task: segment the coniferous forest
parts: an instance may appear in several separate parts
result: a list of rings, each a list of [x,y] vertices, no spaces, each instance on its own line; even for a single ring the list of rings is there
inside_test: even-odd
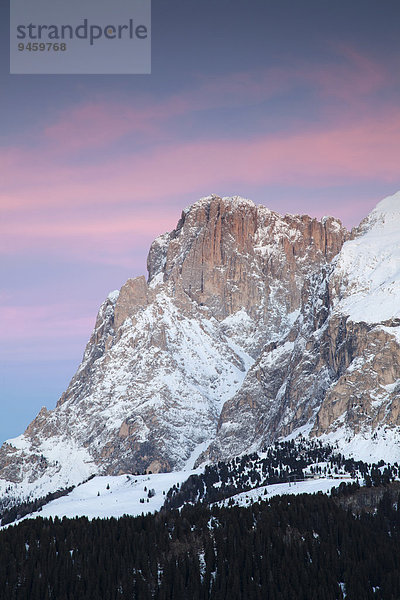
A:
[[[42,519],[28,520],[0,532],[0,596],[2,600],[207,600],[333,600],[345,598],[349,600],[398,600],[400,596],[400,502],[387,492],[383,496],[375,511],[356,514],[342,507],[337,496],[329,497],[322,494],[278,497],[246,507],[210,507],[201,503],[178,510],[164,510],[154,515],[89,521],[85,518],[46,520]]]
[[[260,453],[244,454],[227,462],[221,461],[214,464],[206,465],[203,473],[191,475],[180,487],[174,486],[168,491],[165,504],[165,508],[178,508],[188,503],[204,502],[210,504],[254,488],[272,484],[303,481],[307,469],[309,476],[324,476],[347,475],[354,479],[362,479],[367,487],[384,486],[398,477],[400,473],[398,463],[392,465],[381,460],[378,464],[368,463],[344,457],[331,446],[317,441],[303,440],[299,441],[281,441],[265,448]]]

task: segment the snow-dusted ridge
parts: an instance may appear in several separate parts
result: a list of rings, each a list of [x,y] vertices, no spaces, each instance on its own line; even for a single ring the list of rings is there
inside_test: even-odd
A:
[[[90,519],[97,518],[117,518],[127,515],[135,517],[143,514],[159,512],[164,503],[166,494],[172,486],[183,483],[191,474],[200,472],[199,470],[191,472],[181,471],[171,473],[140,476],[128,475],[114,476],[98,476],[80,485],[67,495],[50,502],[37,511],[26,516],[16,522],[37,517],[48,518],[65,518],[86,517]],[[348,477],[324,478],[256,487],[251,490],[237,494],[228,499],[215,503],[220,506],[236,505],[245,506],[255,501],[269,499],[277,495],[310,493],[330,493],[333,488],[339,486],[341,482],[352,483],[352,479]]]

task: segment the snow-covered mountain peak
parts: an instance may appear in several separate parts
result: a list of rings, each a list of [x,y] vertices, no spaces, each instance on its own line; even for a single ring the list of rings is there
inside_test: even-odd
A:
[[[376,206],[360,224],[360,225],[356,230],[356,235],[361,235],[374,229],[376,234],[393,230],[399,232],[400,230],[400,190],[394,194],[385,198],[379,202]]]
[[[211,194],[201,198],[197,201],[183,210],[183,214],[187,214],[192,211],[196,211],[198,208],[202,208],[216,203],[221,204],[228,208],[232,210],[237,210],[238,208],[245,207],[255,208],[256,207],[255,203],[251,200],[240,196],[225,197],[221,197],[215,194]]]
[[[399,424],[400,352],[396,337],[400,292],[399,194],[380,203],[357,238],[347,241],[350,233],[332,216],[319,221],[306,215],[281,215],[241,197],[223,198],[214,195],[203,198],[184,211],[174,230],[155,239],[148,255],[149,278],[135,277],[107,297],[100,310],[80,367],[54,410],[42,410],[23,435],[3,446],[0,452],[0,490],[9,488],[34,492],[66,486],[92,474],[116,474],[148,471],[157,472],[179,469],[208,448],[200,460],[226,458],[251,450],[296,431],[317,435],[334,432],[336,436],[366,435],[391,427],[396,451],[396,428]]]
[[[333,276],[332,283],[336,291],[336,297],[337,301],[336,310],[348,315],[355,322],[377,323],[400,318],[400,191],[394,195],[382,200],[361,224],[356,238],[345,243],[337,259],[337,265]]]

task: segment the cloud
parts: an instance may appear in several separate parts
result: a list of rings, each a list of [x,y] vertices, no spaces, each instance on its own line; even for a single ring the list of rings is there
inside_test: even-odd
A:
[[[73,204],[147,200],[190,190],[193,185],[203,182],[205,186],[227,179],[268,183],[282,178],[299,178],[299,184],[317,182],[324,176],[357,177],[367,179],[374,177],[390,178],[397,176],[396,156],[392,153],[399,150],[400,109],[356,120],[351,123],[318,124],[301,131],[261,135],[251,138],[236,136],[229,139],[202,139],[198,141],[175,141],[144,152],[128,152],[113,159],[101,159],[95,164],[83,164],[69,167],[52,160],[51,151],[28,161],[29,153],[22,149],[13,161],[8,157],[7,172],[3,174],[2,207],[10,209],[29,206],[52,206],[66,202]],[[6,153],[0,154],[0,161]]]
[[[82,306],[77,307],[67,303],[45,304],[37,306],[30,306],[2,305],[0,313],[0,326],[4,342],[23,342],[29,343],[33,339],[39,339],[43,342],[47,340],[55,340],[85,334],[92,329],[94,322],[94,315],[88,316],[82,315]]]
[[[334,45],[331,59],[323,64],[317,62],[313,64],[299,60],[286,65],[205,78],[196,76],[190,88],[182,88],[177,93],[159,97],[142,95],[116,98],[115,94],[61,109],[55,121],[43,130],[43,141],[51,146],[53,150],[63,155],[90,148],[95,149],[108,147],[117,141],[133,135],[148,142],[163,138],[166,131],[170,134],[173,129],[172,122],[178,118],[221,109],[244,108],[252,109],[255,105],[264,104],[285,94],[295,96],[298,89],[308,87],[309,91],[326,99],[334,97],[336,103],[341,100],[353,107],[355,103],[380,90],[393,81],[393,69],[370,58],[349,45]]]
[[[291,87],[292,76],[287,72],[277,69],[271,69],[267,71],[258,71],[251,73],[235,73],[219,78],[197,79],[194,89],[184,90],[161,99],[141,97],[132,100],[111,98],[84,103],[63,109],[54,123],[47,126],[43,132],[43,141],[64,154],[87,148],[105,147],[132,134],[145,135],[147,142],[162,136],[161,132],[168,128],[170,121],[178,117],[221,108],[250,106],[256,102],[262,102],[269,99],[285,88]]]
[[[85,253],[92,243],[111,242],[121,247],[126,246],[129,236],[144,239],[174,227],[179,211],[170,211],[174,198],[192,198],[225,189],[245,189],[251,186],[288,185],[302,189],[328,186],[381,181],[395,186],[399,184],[398,159],[400,152],[400,110],[366,119],[362,118],[350,124],[331,126],[318,125],[311,130],[258,136],[253,138],[211,139],[170,144],[142,153],[128,153],[105,163],[80,165],[73,170],[53,162],[51,154],[46,154],[30,162],[23,151],[14,165],[9,161],[5,178],[13,183],[0,197],[2,208],[0,251],[7,253],[37,246],[44,247],[51,240],[75,245],[73,251]]]
[[[117,266],[131,274],[144,272],[145,254],[153,238],[175,226],[182,207],[211,192],[251,194],[247,190],[256,190],[262,201],[269,203],[264,190],[278,190],[275,210],[287,210],[297,203],[279,203],[279,190],[292,190],[294,197],[306,198],[309,189],[325,199],[314,208],[314,213],[330,213],[356,223],[372,204],[371,193],[361,194],[366,189],[399,185],[398,158],[400,151],[400,110],[395,93],[385,94],[385,90],[394,88],[391,65],[381,65],[349,47],[339,47],[329,64],[317,60],[312,65],[299,62],[285,67],[208,79],[198,77],[194,86],[163,97],[110,95],[77,105],[65,105],[56,117],[39,133],[36,127],[26,131],[22,143],[0,147],[0,253],[6,257],[40,256],[45,266],[47,256],[60,256],[78,265],[74,285],[81,285],[94,263]],[[43,303],[39,306],[29,306],[29,284],[21,291],[0,294],[2,336],[9,342],[6,351],[33,356],[54,347],[72,356],[77,341],[86,339],[94,323],[93,306],[86,305],[84,300],[67,304],[64,291],[57,290],[48,265],[48,279],[43,275]],[[262,115],[256,135],[246,125],[256,107]],[[302,109],[302,93],[308,97],[307,110],[292,113],[291,106]],[[354,190],[354,201],[350,202],[343,189]],[[227,113],[232,118],[218,128]]]
[[[336,102],[342,100],[353,108],[355,103],[359,103],[367,98],[384,89],[393,83],[393,65],[386,64],[379,62],[360,52],[355,48],[346,44],[335,44],[331,46],[335,52],[336,62],[328,65],[317,65],[307,73],[307,67],[305,63],[302,72],[302,78],[307,80],[315,86],[322,96],[334,98]]]

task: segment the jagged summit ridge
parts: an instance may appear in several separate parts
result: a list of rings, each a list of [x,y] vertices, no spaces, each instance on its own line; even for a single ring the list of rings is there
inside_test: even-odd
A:
[[[295,280],[302,270],[305,277],[305,263],[320,260],[330,260],[339,250],[347,233],[338,220],[329,217],[322,222],[307,216],[288,215],[282,216],[261,205],[257,207],[252,201],[238,197],[228,198],[212,196],[202,199],[183,212],[176,229],[156,239],[151,246],[148,259],[149,283],[158,282],[169,283],[176,297],[182,292],[202,306],[207,306],[215,318],[221,320],[243,308],[252,317],[262,306],[267,310],[270,292],[279,294],[277,272],[281,271],[283,286],[290,285],[292,293],[281,299],[289,313],[299,308],[301,288]],[[272,275],[276,281],[276,291],[265,281]]]
[[[115,474],[148,470],[155,472],[181,468],[197,460],[226,458],[300,431],[311,434],[355,438],[387,427],[393,435],[398,425],[398,342],[393,321],[358,322],[346,308],[357,296],[376,293],[357,276],[358,263],[371,265],[371,236],[386,240],[379,246],[376,261],[378,272],[387,267],[387,228],[380,234],[381,223],[391,223],[392,244],[400,236],[395,216],[400,197],[377,207],[378,212],[362,225],[354,240],[338,220],[328,216],[319,221],[306,215],[281,215],[241,197],[221,198],[212,194],[184,210],[174,230],[155,239],[148,254],[148,279],[142,276],[127,280],[120,290],[111,293],[101,307],[80,367],[53,411],[42,410],[23,435],[5,444],[0,451],[0,487],[6,488],[11,481],[16,489],[48,491],[78,482],[92,474]]]

